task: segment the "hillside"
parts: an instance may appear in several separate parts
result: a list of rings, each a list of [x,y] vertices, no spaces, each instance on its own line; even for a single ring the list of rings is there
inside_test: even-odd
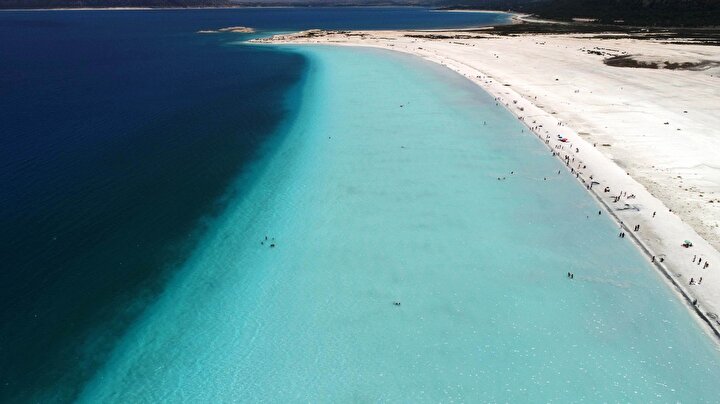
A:
[[[575,18],[594,19],[597,23],[648,26],[720,26],[720,0],[442,0],[444,5],[448,7],[458,6],[462,8],[494,9],[511,10],[530,13],[546,19],[569,20]]]
[[[620,22],[628,24],[669,26],[678,25],[690,26],[705,25],[720,25],[720,0],[549,0],[528,5],[528,10],[542,17],[559,19],[586,18],[596,19],[603,23],[615,23]]]

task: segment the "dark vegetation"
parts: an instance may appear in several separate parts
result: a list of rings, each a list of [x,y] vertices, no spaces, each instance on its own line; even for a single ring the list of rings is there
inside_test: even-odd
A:
[[[471,9],[475,8],[490,9],[511,10],[530,13],[542,18],[568,21],[574,18],[581,18],[594,19],[597,23],[645,26],[720,26],[720,0],[442,0],[448,7],[453,6]]]
[[[603,61],[607,65],[617,67],[645,68],[654,69],[685,70],[704,70],[710,68],[717,67],[720,63],[713,61],[705,60],[697,62],[676,62],[664,61],[660,62],[656,61],[644,61],[635,59],[632,55],[620,55],[607,58]]]
[[[497,26],[489,29],[476,30],[479,32],[483,32],[506,36],[529,34],[539,35],[546,34],[594,34],[594,38],[607,39],[615,38],[619,35],[635,38],[633,39],[660,40],[669,43],[687,44],[688,43],[720,46],[720,27],[683,27],[669,28],[633,26],[613,24],[583,23],[574,23],[528,23]]]
[[[547,17],[568,20],[576,17],[597,19],[600,23],[614,23],[651,26],[720,26],[720,0],[552,0],[534,5],[534,13]]]

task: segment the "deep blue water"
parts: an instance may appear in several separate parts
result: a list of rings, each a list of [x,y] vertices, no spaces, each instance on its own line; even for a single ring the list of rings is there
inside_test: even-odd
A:
[[[301,55],[272,48],[236,45],[242,34],[198,35],[195,31],[243,24],[267,31],[325,28],[365,29],[463,27],[493,22],[505,17],[471,13],[438,13],[423,9],[370,8],[366,9],[254,9],[232,10],[21,12],[0,12],[0,343],[0,401],[25,401],[46,390],[61,391],[60,396],[70,401],[103,361],[115,342],[150,302],[202,235],[205,225],[222,211],[225,200],[242,197],[242,189],[229,189],[253,162],[262,158],[261,148],[282,137],[282,125],[292,119],[307,62]]]

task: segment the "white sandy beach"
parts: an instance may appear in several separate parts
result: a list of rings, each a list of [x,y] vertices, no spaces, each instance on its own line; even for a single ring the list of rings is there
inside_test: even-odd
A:
[[[659,270],[688,302],[698,299],[694,309],[719,337],[720,289],[720,121],[720,47],[691,44],[675,44],[621,37],[600,39],[590,35],[528,35],[508,37],[466,32],[355,31],[349,32],[318,32],[283,35],[255,42],[325,44],[377,47],[409,53],[446,66],[467,77],[495,96],[530,127],[560,159],[567,160],[569,170],[588,187],[594,181],[591,191],[623,225],[623,231],[654,259]],[[638,60],[659,63],[710,62],[693,70],[652,69],[607,66],[602,59],[630,54]],[[694,243],[690,249],[680,246],[686,238]],[[691,277],[697,282],[702,276],[702,284],[689,285]],[[559,142],[558,135],[567,138],[567,142]]]

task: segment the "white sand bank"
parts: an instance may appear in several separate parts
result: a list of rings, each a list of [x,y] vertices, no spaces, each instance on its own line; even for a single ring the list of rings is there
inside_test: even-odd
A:
[[[503,37],[465,32],[425,33],[394,31],[332,32],[314,31],[259,41],[278,43],[311,43],[371,46],[410,53],[446,66],[466,76],[496,97],[527,124],[562,159],[568,158],[568,168],[587,186],[596,181],[591,190],[625,226],[624,232],[651,256],[655,256],[658,267],[689,302],[697,299],[696,312],[712,326],[718,336],[720,305],[720,134],[720,67],[713,62],[720,62],[720,47],[684,44],[680,45],[624,38],[600,39],[587,35],[554,35]],[[606,66],[602,59],[629,54],[645,62],[695,63],[710,61],[694,70],[648,69]],[[692,240],[693,248],[680,247],[685,239]],[[702,285],[688,285],[691,278],[696,281],[702,276]],[[558,135],[566,136],[568,143],[558,141]],[[613,199],[624,192],[617,203]],[[632,230],[640,224],[640,232]]]

